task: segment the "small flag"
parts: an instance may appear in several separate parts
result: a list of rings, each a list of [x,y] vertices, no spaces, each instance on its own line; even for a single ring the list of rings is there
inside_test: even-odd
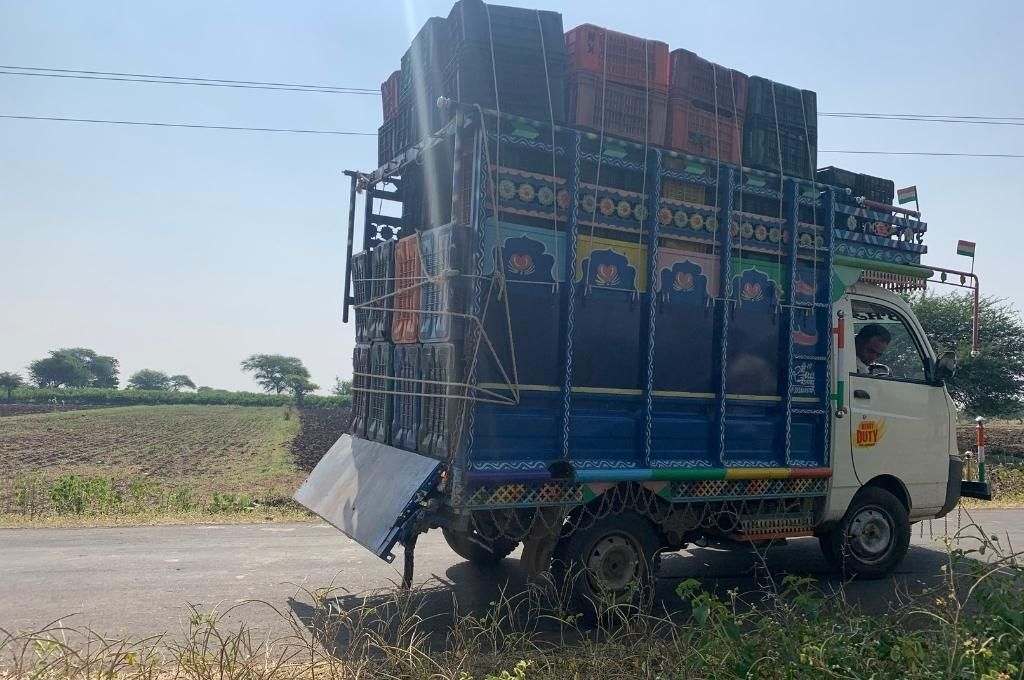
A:
[[[962,240],[958,240],[957,249],[957,254],[974,258],[975,254],[976,244],[973,242]]]
[[[899,205],[905,204],[911,202],[916,202],[918,199],[916,186],[911,186],[903,189],[899,189],[897,193]]]

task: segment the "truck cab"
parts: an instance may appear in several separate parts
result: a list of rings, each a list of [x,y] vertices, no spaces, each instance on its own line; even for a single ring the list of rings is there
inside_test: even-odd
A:
[[[943,382],[939,358],[906,300],[876,285],[856,283],[834,305],[835,313],[847,320],[843,326],[844,338],[836,340],[836,360],[837,390],[843,390],[843,404],[838,407],[833,442],[833,476],[824,522],[836,522],[842,518],[856,493],[863,487],[874,485],[889,490],[906,505],[910,522],[938,517],[949,511],[959,494],[961,461],[956,442],[956,408]],[[879,326],[889,334],[886,350],[866,372],[857,357],[857,334]],[[951,465],[956,467],[956,476],[951,478]]]

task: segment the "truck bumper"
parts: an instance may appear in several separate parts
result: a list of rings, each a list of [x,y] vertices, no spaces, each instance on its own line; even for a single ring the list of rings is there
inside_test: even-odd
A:
[[[949,456],[949,462],[947,486],[945,501],[937,517],[943,517],[955,508],[962,494],[963,459],[957,456]]]

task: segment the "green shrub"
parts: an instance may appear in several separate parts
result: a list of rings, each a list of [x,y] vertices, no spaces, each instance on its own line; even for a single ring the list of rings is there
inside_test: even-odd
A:
[[[122,499],[120,494],[109,479],[96,477],[83,477],[72,473],[60,477],[51,484],[49,494],[53,510],[58,514],[69,514],[82,515],[88,511],[97,512],[108,512],[118,506]]]

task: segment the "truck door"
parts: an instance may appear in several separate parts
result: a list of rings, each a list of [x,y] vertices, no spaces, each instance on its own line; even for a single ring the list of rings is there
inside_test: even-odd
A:
[[[860,485],[879,475],[888,474],[902,481],[910,494],[912,516],[942,506],[947,482],[948,430],[949,412],[943,387],[934,384],[931,378],[932,354],[917,324],[895,305],[876,298],[855,297],[851,298],[854,342],[846,351],[850,353],[846,365],[849,369],[850,446],[853,468]]]

